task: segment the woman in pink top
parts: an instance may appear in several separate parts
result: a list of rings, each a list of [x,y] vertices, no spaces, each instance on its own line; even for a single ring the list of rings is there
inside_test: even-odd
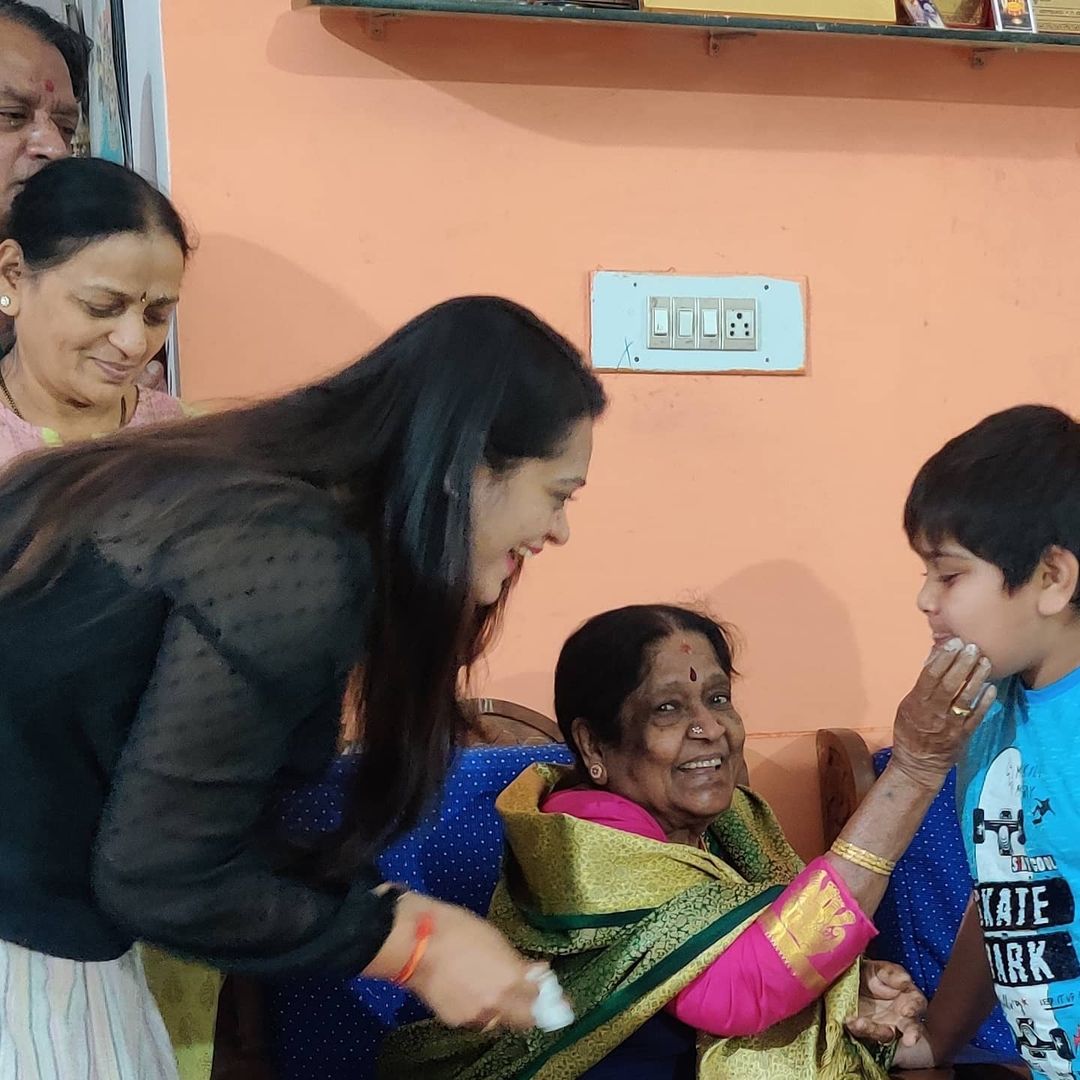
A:
[[[560,728],[578,763],[573,768],[533,765],[504,791],[496,804],[506,829],[508,853],[489,916],[520,950],[550,961],[575,1009],[574,1025],[549,1037],[490,1036],[487,1043],[425,1023],[404,1030],[387,1049],[386,1077],[424,1076],[428,1080],[504,1080],[523,1077],[584,1076],[592,1080],[837,1080],[885,1080],[893,1040],[918,1041],[925,1000],[901,968],[861,960],[890,873],[994,694],[985,686],[989,668],[976,651],[952,642],[935,651],[896,714],[893,761],[828,853],[802,865],[765,802],[745,786],[744,725],[734,701],[732,648],[726,629],[708,617],[676,606],[648,605],[613,610],[589,620],[564,644],[555,673],[555,705]]]
[[[169,395],[137,386],[136,381],[163,344],[176,305],[189,248],[181,220],[167,198],[132,171],[97,159],[68,159],[52,163],[28,180],[13,202],[0,255],[0,312],[14,320],[16,342],[0,362],[0,465],[28,450],[115,432],[124,426],[145,424],[183,416],[183,406]]]

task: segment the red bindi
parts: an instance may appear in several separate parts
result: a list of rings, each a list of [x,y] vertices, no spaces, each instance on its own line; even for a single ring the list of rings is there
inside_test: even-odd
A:
[[[685,642],[680,645],[680,651],[686,654],[690,654],[692,651],[692,647],[687,643]]]
[[[50,93],[55,90],[55,85],[53,81],[46,79],[44,83],[45,89]]]
[[[691,665],[689,672],[690,682],[696,682],[698,677],[695,669]]]

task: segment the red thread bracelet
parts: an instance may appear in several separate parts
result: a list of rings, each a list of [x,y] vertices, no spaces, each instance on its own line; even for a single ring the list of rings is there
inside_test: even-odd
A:
[[[405,986],[415,973],[427,949],[434,927],[434,920],[431,915],[425,913],[418,918],[416,926],[414,947],[408,959],[402,969],[391,981],[397,986]]]

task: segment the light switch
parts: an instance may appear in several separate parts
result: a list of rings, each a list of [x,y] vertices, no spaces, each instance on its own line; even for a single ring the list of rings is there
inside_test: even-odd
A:
[[[671,335],[671,298],[651,296],[648,299],[648,348],[653,349],[668,349],[672,348]]]
[[[673,326],[672,347],[676,349],[685,349],[692,350],[696,348],[696,335],[695,330],[697,302],[694,298],[676,297],[671,300]]]
[[[717,350],[721,349],[720,324],[720,316],[721,306],[718,298],[698,298],[698,337],[697,348],[707,350]]]

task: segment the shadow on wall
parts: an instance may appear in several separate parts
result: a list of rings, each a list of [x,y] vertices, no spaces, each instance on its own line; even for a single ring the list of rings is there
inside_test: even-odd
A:
[[[181,377],[184,396],[243,397],[251,393],[253,380],[266,395],[295,387],[297,371],[305,372],[305,383],[345,366],[383,336],[381,325],[340,288],[305,271],[273,249],[223,234],[201,235],[184,286],[182,307],[194,311],[228,311],[228,318],[181,320]],[[204,373],[198,386],[184,379],[183,357],[205,349],[208,355],[225,357],[225,370],[214,371],[211,383]],[[274,347],[252,363],[249,359],[251,326],[269,323],[274,324]],[[220,296],[220,267],[228,267],[232,284],[227,302]],[[244,363],[229,371],[227,357],[245,357]]]
[[[734,625],[742,645],[736,663],[743,676],[734,688],[748,732],[800,732],[835,726],[860,727],[867,723],[868,700],[861,676],[860,654],[848,608],[850,602],[835,595],[805,566],[792,560],[774,560],[749,566],[706,593],[705,606],[714,616]],[[772,702],[770,715],[763,716],[755,703],[763,698]]]
[[[814,734],[821,727],[860,727],[866,720],[868,701],[862,678],[859,651],[847,605],[803,565],[793,561],[779,560],[751,565],[709,592],[706,605],[715,616],[735,624],[743,646],[735,661],[743,676],[733,690],[748,733],[746,754],[752,786],[769,801],[794,847],[805,860],[822,850],[819,785]],[[770,702],[770,715],[763,715],[764,701]]]
[[[678,146],[844,153],[884,151],[931,155],[1039,158],[1074,157],[1078,152],[1076,112],[1080,107],[1080,80],[1073,78],[1074,58],[1066,55],[993,53],[976,70],[970,49],[880,40],[815,38],[808,35],[746,37],[723,41],[719,56],[708,56],[704,31],[464,17],[410,16],[385,20],[382,39],[370,38],[367,15],[348,11],[300,11],[281,15],[266,46],[270,64],[295,74],[376,80],[413,79],[516,126],[567,141],[593,144]],[[311,51],[297,31],[297,19],[315,19],[344,47],[311,63]],[[698,108],[679,108],[697,94],[717,95],[717,123],[702,125]],[[739,109],[740,94],[764,98],[751,111]],[[1060,114],[1024,115],[1027,106],[1058,107]],[[1001,113],[988,140],[985,118],[988,109]],[[910,109],[910,102],[925,102],[925,109]]]
[[[663,595],[662,590],[643,591],[640,582],[625,581],[621,595],[613,587],[610,608],[632,603],[667,602],[702,608],[733,627],[738,645],[736,663],[741,675],[735,686],[735,698],[750,737],[815,731],[822,727],[848,727],[881,726],[881,717],[868,717],[868,701],[861,675],[860,656],[847,606],[802,564],[785,559],[753,564],[718,586]],[[551,709],[553,668],[561,642],[552,652],[552,669],[505,672],[499,678],[497,695],[547,711]],[[566,623],[563,640],[584,620],[600,612],[600,607]],[[547,589],[569,587],[554,581],[550,570],[543,583]],[[828,664],[820,663],[822,643],[827,643]],[[766,716],[763,701],[772,703]]]

